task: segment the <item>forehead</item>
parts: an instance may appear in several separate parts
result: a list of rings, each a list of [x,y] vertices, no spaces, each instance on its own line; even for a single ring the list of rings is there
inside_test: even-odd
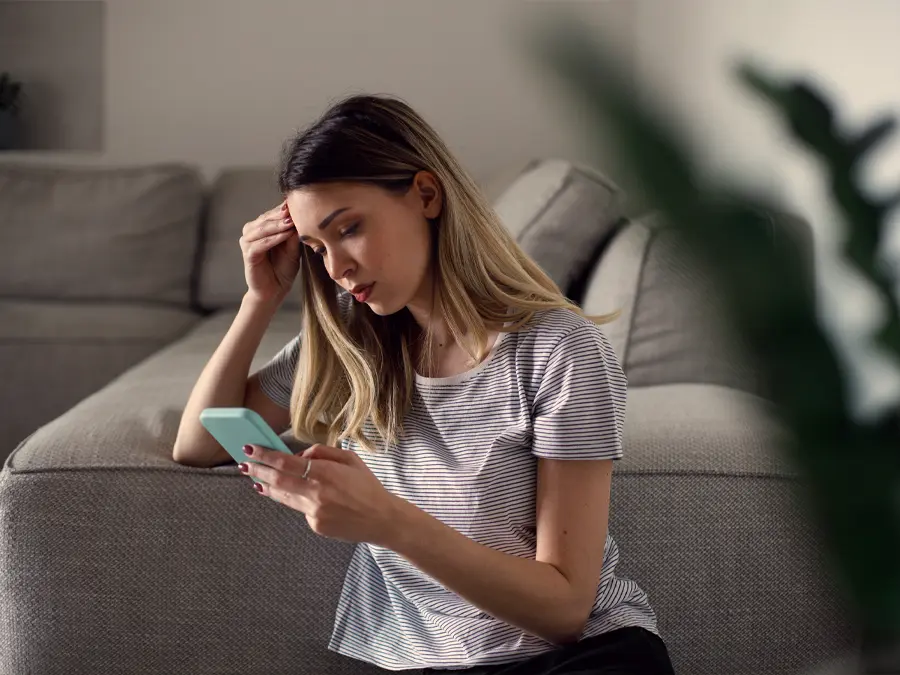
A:
[[[346,183],[322,183],[291,191],[286,197],[289,210],[297,230],[302,234],[316,236],[320,231],[318,226],[325,219],[337,210],[360,208],[370,204],[378,197],[376,188],[364,184]]]

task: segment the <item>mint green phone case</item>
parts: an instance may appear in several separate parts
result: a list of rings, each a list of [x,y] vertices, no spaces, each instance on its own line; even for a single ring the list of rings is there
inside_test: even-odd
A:
[[[293,455],[294,454],[258,413],[247,408],[239,407],[217,407],[204,409],[199,416],[201,423],[237,463],[261,463],[245,455],[243,451],[244,444],[252,444]],[[252,480],[259,483],[260,481],[251,476]]]

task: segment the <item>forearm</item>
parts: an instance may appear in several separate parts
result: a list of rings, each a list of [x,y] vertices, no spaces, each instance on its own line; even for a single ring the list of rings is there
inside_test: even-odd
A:
[[[549,564],[504,553],[478,543],[443,523],[409,502],[398,499],[396,526],[392,528],[392,540],[385,545],[408,560],[418,568],[486,613],[554,644],[572,642],[579,638],[587,617],[583,612],[571,585],[559,570]]]
[[[278,302],[264,303],[245,296],[232,324],[201,373],[185,405],[173,449],[174,458],[185,463],[198,462],[218,449],[218,445],[199,423],[199,414],[206,407],[237,407],[243,405],[250,365],[264,335],[278,307]]]

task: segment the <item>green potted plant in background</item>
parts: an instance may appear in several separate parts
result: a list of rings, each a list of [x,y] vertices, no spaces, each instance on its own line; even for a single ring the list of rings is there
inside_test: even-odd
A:
[[[14,81],[8,73],[4,72],[0,76],[0,150],[7,150],[17,148],[20,142],[21,125],[19,116],[22,86],[20,82]]]
[[[872,419],[858,419],[851,409],[850,385],[803,274],[803,253],[785,238],[779,246],[772,246],[770,213],[780,210],[773,197],[752,193],[737,180],[730,184],[710,175],[671,126],[661,101],[651,105],[633,91],[611,58],[582,24],[554,13],[529,38],[528,49],[560,76],[601,148],[613,154],[636,182],[649,207],[655,209],[687,245],[689,250],[713,275],[726,300],[727,321],[746,339],[751,356],[769,382],[779,415],[791,432],[780,449],[801,471],[809,488],[806,510],[824,531],[824,545],[856,610],[863,645],[859,664],[841,673],[900,673],[900,405],[895,405]],[[900,306],[896,293],[897,274],[878,259],[891,213],[900,203],[900,196],[876,198],[863,186],[859,175],[868,157],[895,125],[889,117],[854,132],[839,127],[832,103],[808,80],[780,80],[745,62],[737,70],[738,81],[771,107],[797,145],[816,159],[829,183],[832,203],[847,228],[842,255],[867,280],[881,302],[884,315],[870,342],[895,363],[900,363]]]

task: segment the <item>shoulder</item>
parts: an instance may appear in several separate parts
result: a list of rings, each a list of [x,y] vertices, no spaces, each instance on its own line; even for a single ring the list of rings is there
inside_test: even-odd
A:
[[[582,385],[589,388],[603,383],[614,382],[617,387],[625,388],[627,381],[618,357],[600,325],[568,309],[556,308],[539,312],[521,328],[514,339],[516,372],[532,397],[540,390],[561,386],[562,382]]]
[[[522,329],[520,337],[524,344],[536,352],[549,354],[565,349],[591,349],[591,345],[612,352],[612,348],[601,326],[569,309],[563,308],[555,308],[537,313]]]

